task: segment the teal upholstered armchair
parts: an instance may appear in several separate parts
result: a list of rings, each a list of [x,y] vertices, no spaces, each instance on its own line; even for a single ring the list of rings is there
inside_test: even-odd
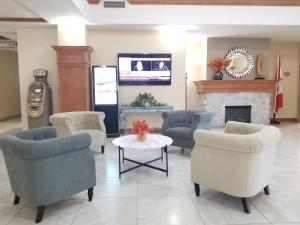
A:
[[[195,143],[193,138],[193,134],[196,129],[201,129],[210,130],[211,126],[211,122],[213,117],[213,113],[209,112],[202,111],[188,110],[174,110],[172,111],[164,112],[162,115],[163,119],[162,130],[162,134],[172,138],[173,140],[172,145],[184,148],[192,149],[194,147]]]
[[[14,204],[18,204],[20,199],[37,207],[36,223],[41,222],[44,212],[45,206],[59,201],[87,189],[90,202],[93,196],[93,188],[96,184],[95,167],[95,160],[89,148],[91,141],[89,134],[83,134],[61,137],[57,137],[56,131],[54,127],[45,127],[4,136],[0,141],[0,148],[2,149],[10,181],[12,191],[15,195]]]

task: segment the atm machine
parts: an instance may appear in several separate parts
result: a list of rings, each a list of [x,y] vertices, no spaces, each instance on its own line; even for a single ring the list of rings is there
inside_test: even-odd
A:
[[[27,104],[26,109],[28,117],[28,127],[29,129],[47,126],[50,125],[49,121],[49,117],[52,113],[52,105],[51,90],[48,85],[47,80],[48,70],[38,69],[33,71],[33,76],[34,74],[35,81],[30,84],[28,91]]]
[[[94,111],[101,111],[105,113],[105,117],[104,121],[106,128],[106,132],[108,137],[114,137],[119,136],[119,124],[118,120],[119,116],[118,111],[118,103],[117,80],[117,66],[92,66],[93,74],[93,105]]]

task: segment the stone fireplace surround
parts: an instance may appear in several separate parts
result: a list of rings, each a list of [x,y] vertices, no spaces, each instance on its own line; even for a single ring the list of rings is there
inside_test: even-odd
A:
[[[225,122],[225,106],[247,106],[251,105],[251,122],[259,124],[269,124],[270,119],[270,103],[271,95],[272,94],[268,93],[242,92],[244,93],[205,93],[200,95],[200,107],[206,110],[215,114],[212,123],[213,126],[224,126]]]
[[[276,86],[276,81],[272,80],[223,80],[219,81],[213,80],[207,80],[203,81],[194,81],[197,86],[197,90],[200,96],[200,107],[215,114],[212,123],[213,126],[225,126],[225,106],[251,106],[251,122],[259,124],[269,124],[271,112],[271,100],[272,94],[275,90]]]

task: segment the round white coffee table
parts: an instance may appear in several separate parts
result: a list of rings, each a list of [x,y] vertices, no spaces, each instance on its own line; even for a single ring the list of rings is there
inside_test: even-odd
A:
[[[143,142],[139,141],[135,135],[127,135],[119,137],[113,140],[113,144],[119,147],[119,178],[121,178],[121,174],[125,173],[138,168],[142,166],[148,167],[153,169],[161,171],[166,173],[166,176],[168,176],[168,151],[167,146],[171,145],[173,141],[172,139],[166,136],[161,135],[157,134],[148,134],[146,140]],[[161,150],[161,156],[146,162],[139,162],[125,157],[124,154],[124,149],[156,149],[158,148],[162,149]],[[166,167],[165,169],[157,167],[150,165],[149,164],[156,161],[161,160],[163,161],[163,152],[165,152],[166,157],[165,161],[166,163]],[[132,162],[138,164],[138,165],[125,170],[121,171],[121,152],[122,154],[122,158],[123,164],[125,160],[126,161]]]

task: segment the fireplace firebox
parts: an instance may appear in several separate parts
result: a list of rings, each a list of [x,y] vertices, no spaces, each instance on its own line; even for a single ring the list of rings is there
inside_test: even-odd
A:
[[[225,123],[226,125],[227,121],[235,121],[240,122],[251,123],[251,106],[225,106]]]

